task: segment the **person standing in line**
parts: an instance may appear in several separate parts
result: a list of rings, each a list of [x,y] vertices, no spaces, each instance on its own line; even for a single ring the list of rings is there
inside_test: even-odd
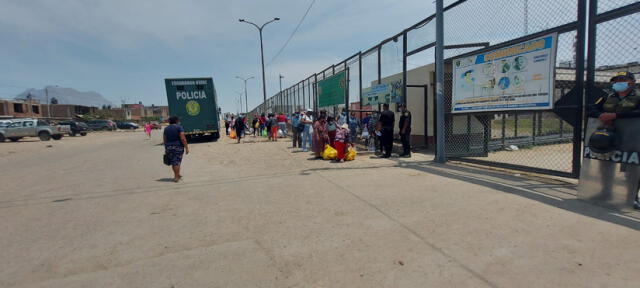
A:
[[[315,157],[317,159],[321,159],[322,152],[324,149],[325,144],[329,144],[329,138],[327,130],[326,114],[321,112],[320,116],[319,116],[317,122],[316,120],[314,124],[313,141],[313,145]]]
[[[170,125],[166,127],[163,132],[163,143],[165,147],[165,153],[168,157],[171,166],[174,173],[174,181],[176,183],[182,179],[182,175],[180,173],[182,159],[184,153],[189,154],[189,149],[183,127],[181,126],[179,117],[175,116],[170,116],[169,121]]]
[[[149,140],[150,138],[151,140],[151,136],[152,128],[153,128],[150,122],[147,122],[144,127],[145,132],[147,135]]]
[[[270,112],[267,116],[266,120],[265,127],[267,134],[268,140],[272,141],[272,132],[271,128],[273,115]]]
[[[241,139],[244,133],[246,126],[246,124],[244,115],[240,114],[236,120],[233,128],[235,129],[237,137],[237,143],[240,144]]]
[[[292,119],[291,117],[292,133],[292,143],[293,141],[292,147],[295,148],[302,148],[302,140],[301,133],[302,135],[304,129],[304,125],[301,121],[301,117],[299,112],[294,112]]]
[[[305,114],[303,113],[300,120],[303,126],[302,137],[302,146],[303,152],[308,152],[312,145],[312,136],[311,136],[313,129],[313,124],[314,119],[312,110],[308,109]]]
[[[264,113],[262,113],[259,119],[260,124],[259,131],[259,137],[263,137],[262,136],[264,129],[266,129],[267,122],[267,118],[266,118]]]
[[[343,108],[340,114],[338,115],[336,120],[337,126],[341,126],[347,122],[347,117],[346,110]]]
[[[356,142],[357,132],[359,126],[359,122],[354,112],[351,112],[350,115],[348,123],[349,131],[351,137],[350,142],[350,143],[354,143]]]
[[[278,137],[278,129],[279,131],[278,121],[276,115],[272,113],[269,118],[271,135],[271,140],[275,142],[277,141]]]
[[[381,143],[382,141],[383,154],[380,158],[390,158],[392,150],[393,144],[393,133],[395,120],[395,116],[393,112],[389,110],[389,104],[384,102],[383,106],[383,110],[381,113],[376,130],[381,133],[380,137]]]
[[[411,156],[410,142],[411,132],[411,115],[410,111],[408,111],[405,103],[400,105],[401,116],[399,122],[400,135],[402,143],[403,148],[403,152],[400,157],[410,158]]]
[[[368,124],[368,128],[371,139],[369,144],[370,150],[376,154],[381,154],[380,136],[378,134],[379,131],[377,131],[378,124],[379,118],[380,117],[379,113],[372,113],[369,118]]]
[[[258,115],[254,115],[254,118],[252,120],[251,127],[253,128],[252,130],[252,134],[255,138],[256,133],[259,128],[259,122]]]
[[[335,148],[334,143],[337,129],[338,125],[337,125],[334,117],[333,116],[329,116],[327,119],[327,131],[329,139],[329,145],[334,148]]]
[[[278,126],[281,131],[282,129],[283,137],[288,137],[287,124],[287,117],[284,113],[280,113],[277,118]]]

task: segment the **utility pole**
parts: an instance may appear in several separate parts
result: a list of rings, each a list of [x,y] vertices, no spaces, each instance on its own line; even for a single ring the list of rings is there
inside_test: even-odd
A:
[[[263,100],[266,105],[267,96],[266,98],[266,88],[264,62],[263,40],[262,31],[265,26],[270,23],[280,20],[281,19],[276,17],[272,20],[267,22],[260,26],[244,19],[239,19],[239,22],[242,22],[250,24],[257,28],[259,32],[260,40],[261,54],[262,68]]]
[[[47,118],[51,118],[51,106],[49,102],[48,91],[48,86],[45,86],[45,93],[46,101],[45,99],[47,106]]]
[[[280,98],[284,100],[282,93],[282,79],[285,77],[280,74],[279,75],[279,88],[280,88],[279,92]],[[286,104],[285,106],[288,113],[289,111],[289,110]],[[287,104],[289,103],[284,102]]]
[[[248,78],[244,78],[239,76],[236,76],[237,79],[240,79],[244,81],[244,85],[245,101],[246,111],[244,112],[248,113],[249,112],[248,107],[247,90],[247,81],[251,79],[254,79],[254,77],[252,76]]]

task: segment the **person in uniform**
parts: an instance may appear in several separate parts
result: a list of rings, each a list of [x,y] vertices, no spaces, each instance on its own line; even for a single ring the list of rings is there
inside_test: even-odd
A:
[[[399,156],[407,158],[411,157],[410,143],[411,129],[411,112],[407,110],[405,102],[400,105],[400,109],[401,115],[399,122],[400,135],[403,148],[403,153]]]
[[[380,114],[380,118],[378,124],[377,131],[381,132],[380,138],[383,150],[383,154],[380,158],[390,158],[392,150],[393,144],[393,134],[395,119],[395,114],[389,110],[389,104],[384,102],[383,106],[383,110]]]
[[[613,126],[613,122],[617,119],[640,117],[640,92],[636,90],[636,79],[632,72],[619,72],[616,76],[612,77],[611,81],[613,93],[605,97],[599,97],[590,108],[588,116],[591,118],[598,118],[603,126]],[[640,205],[637,194],[634,204],[634,209],[640,209]]]

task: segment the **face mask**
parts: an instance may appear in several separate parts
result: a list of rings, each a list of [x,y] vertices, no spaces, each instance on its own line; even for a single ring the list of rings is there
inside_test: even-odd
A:
[[[629,82],[615,82],[617,83],[613,83],[612,87],[614,91],[619,92],[621,92],[627,90],[629,86],[628,83]]]

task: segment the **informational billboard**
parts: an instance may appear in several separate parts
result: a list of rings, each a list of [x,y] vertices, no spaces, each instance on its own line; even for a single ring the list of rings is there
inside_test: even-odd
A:
[[[363,89],[362,98],[361,100],[362,106],[376,105],[380,103],[399,103],[402,101],[402,97],[403,85],[402,80],[397,80],[390,83],[385,83],[371,86]]]
[[[528,110],[544,110],[553,108],[554,72],[557,42],[557,33],[552,34],[488,52],[453,60],[453,86],[452,113],[499,111]]]
[[[345,98],[347,86],[346,71],[342,71],[338,73],[318,82],[317,86],[318,88],[318,107],[334,106],[333,105],[345,104],[346,99]]]

